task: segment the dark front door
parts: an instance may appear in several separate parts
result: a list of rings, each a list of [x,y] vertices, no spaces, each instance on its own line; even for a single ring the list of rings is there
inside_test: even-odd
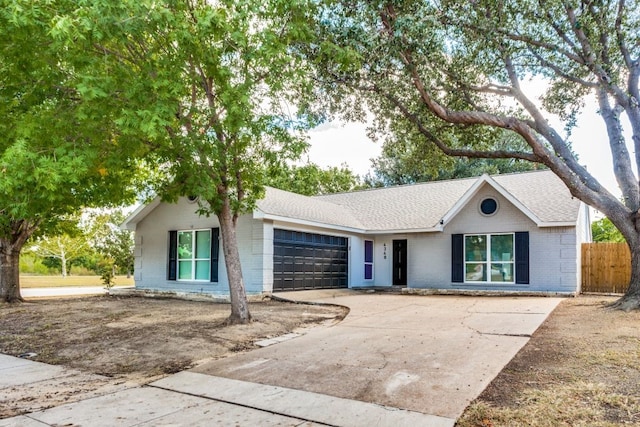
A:
[[[393,271],[392,276],[393,286],[407,287],[407,240],[393,240]]]

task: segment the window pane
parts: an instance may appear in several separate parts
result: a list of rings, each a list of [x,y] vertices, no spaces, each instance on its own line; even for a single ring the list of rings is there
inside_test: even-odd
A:
[[[193,252],[192,254],[193,247],[192,243],[193,233],[190,231],[186,232],[178,232],[178,259],[189,259],[193,258]]]
[[[364,244],[364,248],[365,252],[364,257],[365,262],[373,262],[373,241],[365,240]]]
[[[487,261],[487,243],[485,235],[470,235],[465,237],[465,261]]]
[[[195,258],[202,259],[210,259],[211,240],[210,231],[208,230],[196,231],[196,254]]]
[[[371,280],[373,277],[373,265],[371,264],[365,264],[365,270],[364,275],[365,273],[365,280]]]
[[[486,281],[486,277],[485,264],[473,263],[466,263],[466,281]]]
[[[210,265],[209,261],[196,261],[196,270],[195,279],[198,280],[209,280],[210,278]]]
[[[190,261],[179,261],[178,264],[179,273],[178,275],[178,279],[184,279],[188,280],[192,279],[192,262]]]
[[[510,235],[491,235],[491,261],[497,262],[504,261],[509,262],[513,261],[513,255],[514,248],[513,239],[513,235],[509,234]]]
[[[513,282],[513,264],[509,263],[492,263],[491,266],[491,282]]]

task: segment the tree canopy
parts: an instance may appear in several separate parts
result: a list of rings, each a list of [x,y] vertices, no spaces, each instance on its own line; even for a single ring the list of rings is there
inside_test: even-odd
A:
[[[410,184],[420,182],[481,176],[484,172],[490,175],[528,171],[545,167],[542,165],[511,158],[496,159],[457,157],[446,156],[429,142],[419,138],[405,138],[391,135],[384,141],[381,154],[376,158],[372,160],[373,172],[365,177],[365,185],[373,187]],[[526,145],[523,141],[505,133],[504,138],[495,144],[503,149],[525,149]]]
[[[129,138],[117,131],[112,104],[95,104],[83,78],[87,70],[83,52],[70,49],[66,43],[55,37],[56,29],[52,16],[70,10],[74,2],[58,2],[0,1],[0,117],[0,243],[0,298],[6,301],[20,300],[18,266],[20,252],[28,238],[37,233],[53,234],[59,225],[60,219],[84,206],[115,205],[132,201],[136,193],[134,183],[142,169],[138,159],[125,147],[134,148]]]
[[[278,165],[271,172],[267,180],[267,184],[273,187],[299,194],[311,196],[318,195],[353,191],[361,186],[359,177],[352,172],[347,166],[322,168],[314,163],[310,163],[300,166]]]
[[[218,2],[196,0],[187,2],[163,1],[143,1],[131,3],[96,2],[84,3],[69,15],[57,17],[57,26],[68,39],[81,39],[84,48],[90,52],[95,71],[87,85],[95,95],[120,106],[120,113],[115,122],[124,131],[143,131],[147,135],[148,161],[161,165],[155,190],[165,201],[173,201],[182,196],[198,196],[199,214],[215,215],[219,221],[232,305],[230,323],[250,321],[235,234],[236,223],[240,215],[252,210],[257,200],[263,196],[266,177],[271,168],[297,158],[307,145],[300,131],[309,126],[312,116],[299,116],[291,112],[310,84],[305,62],[289,53],[291,44],[305,41],[310,34],[308,22],[315,9],[310,2],[254,1],[223,0]]]

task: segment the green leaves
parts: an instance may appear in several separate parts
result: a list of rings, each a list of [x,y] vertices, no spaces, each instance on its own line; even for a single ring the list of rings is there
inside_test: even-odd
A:
[[[98,80],[94,61],[86,59],[93,54],[82,42],[90,36],[78,37],[84,27],[78,26],[74,13],[79,7],[77,3],[62,1],[32,2],[17,1],[0,1],[0,37],[3,41],[0,51],[0,113],[3,118],[0,129],[0,239],[18,232],[14,227],[21,223],[40,224],[42,231],[53,230],[60,218],[85,206],[117,204],[130,201],[135,194],[131,185],[139,170],[136,159],[130,156],[134,146],[133,140],[120,137],[114,125],[114,115],[119,113],[112,103],[106,102],[112,95],[107,86],[115,80]],[[127,145],[127,149],[120,151],[110,149],[114,140]]]
[[[591,227],[592,233],[592,238],[594,242],[626,242],[625,238],[621,233],[609,219],[605,217],[591,223]]]
[[[270,186],[299,194],[311,196],[352,191],[360,187],[360,182],[359,177],[353,174],[346,165],[339,167],[320,168],[317,164],[309,163],[302,166],[291,166],[284,164],[274,168],[269,171],[269,177],[267,182]]]
[[[82,17],[93,24],[88,34],[108,35],[84,47],[101,54],[88,61],[94,64],[95,72],[83,76],[79,94],[89,100],[102,98],[103,102],[114,106],[114,123],[123,135],[145,137],[149,147],[148,160],[163,165],[165,172],[172,179],[158,182],[155,189],[169,200],[183,194],[198,195],[209,203],[202,206],[203,213],[216,213],[221,206],[221,199],[230,198],[235,214],[249,211],[263,192],[262,183],[269,164],[298,156],[307,145],[299,132],[308,127],[305,116],[298,118],[290,117],[297,96],[307,84],[308,76],[292,63],[297,60],[290,55],[291,44],[308,35],[304,29],[309,19],[301,1],[293,15],[282,2],[228,1],[211,2],[146,2],[118,6],[118,14],[132,17],[121,28],[105,14],[104,6],[86,6],[74,11],[76,23]]]

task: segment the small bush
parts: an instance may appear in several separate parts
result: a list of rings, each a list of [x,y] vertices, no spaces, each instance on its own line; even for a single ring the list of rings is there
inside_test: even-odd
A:
[[[101,280],[104,285],[106,289],[111,289],[115,284],[115,276],[114,272],[115,270],[115,266],[112,260],[105,259],[100,261],[97,265]]]

